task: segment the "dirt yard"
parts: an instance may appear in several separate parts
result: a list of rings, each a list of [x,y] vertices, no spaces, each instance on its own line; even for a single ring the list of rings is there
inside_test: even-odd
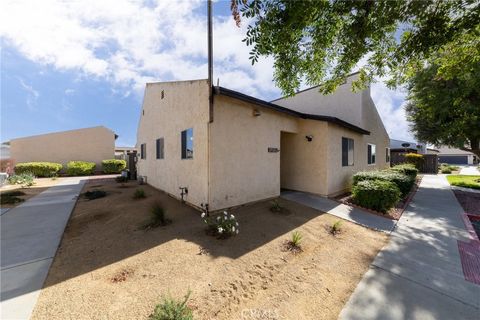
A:
[[[0,196],[3,194],[8,193],[12,191],[20,191],[26,194],[19,196],[17,197],[24,200],[24,201],[13,204],[1,204],[2,208],[12,208],[22,203],[28,199],[34,196],[59,183],[61,178],[56,179],[52,181],[52,178],[37,178],[34,185],[30,187],[24,188],[20,185],[5,185],[0,188]]]
[[[195,319],[336,319],[341,310],[374,257],[387,241],[387,235],[344,221],[342,232],[334,237],[328,229],[338,218],[282,199],[280,203],[288,210],[288,214],[270,212],[270,200],[232,210],[240,225],[240,234],[224,241],[205,235],[205,226],[200,217],[200,213],[163,193],[148,186],[142,186],[148,195],[146,199],[133,200],[132,196],[138,185],[134,182],[122,185],[112,181],[90,181],[83,190],[101,189],[107,192],[107,197],[94,200],[79,199],[31,319],[146,319],[164,294],[179,298],[191,291],[189,305],[194,311]],[[144,231],[140,226],[149,219],[149,207],[160,201],[173,223],[167,226]],[[304,235],[303,252],[295,255],[284,250],[284,243],[295,229]]]

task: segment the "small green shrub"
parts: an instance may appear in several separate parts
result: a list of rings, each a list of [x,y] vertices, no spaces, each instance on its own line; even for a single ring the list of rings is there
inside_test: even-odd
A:
[[[418,169],[412,164],[400,164],[402,165],[397,165],[389,169],[392,171],[401,173],[414,178],[416,177],[418,173]]]
[[[59,163],[45,162],[27,162],[25,163],[20,163],[16,164],[14,170],[16,174],[31,173],[37,177],[49,177],[57,175],[60,170],[64,167]]]
[[[11,184],[18,184],[23,186],[24,187],[29,187],[34,185],[35,183],[34,181],[35,177],[32,173],[28,172],[24,172],[24,173],[12,175],[6,180]]]
[[[126,168],[126,161],[124,160],[110,159],[106,160],[102,160],[102,168],[103,172],[107,174],[114,173],[119,173]]]
[[[298,231],[293,231],[291,235],[291,239],[285,242],[285,249],[294,253],[298,253],[303,251],[301,244],[303,240],[303,235]]]
[[[216,236],[219,238],[227,238],[233,235],[237,235],[239,232],[239,224],[236,220],[235,216],[232,214],[228,214],[226,210],[223,213],[215,217],[213,216],[206,216],[206,213],[202,213],[201,217],[202,217],[203,221],[207,224],[207,233],[211,235]]]
[[[67,163],[67,169],[66,171],[68,175],[73,176],[79,176],[90,175],[94,174],[96,166],[96,164],[92,162],[78,161],[71,161]]]
[[[393,182],[401,190],[402,196],[406,196],[410,191],[415,183],[415,179],[411,176],[406,175],[395,171],[385,170],[383,171],[377,171],[357,172],[353,177],[353,186],[357,185],[361,181],[367,181],[377,180]]]
[[[4,205],[5,204],[13,204],[24,201],[24,199],[17,197],[20,196],[25,195],[25,193],[21,191],[8,191],[10,192],[5,192],[0,194],[0,204]]]
[[[331,234],[335,235],[341,232],[342,228],[342,222],[343,221],[339,220],[337,221],[332,225],[330,230]]]
[[[423,155],[414,153],[407,153],[405,156],[405,161],[410,164],[413,164],[419,171],[423,165],[424,159]]]
[[[281,212],[283,208],[279,202],[279,201],[275,199],[271,203],[270,211],[275,212]]]
[[[144,229],[155,228],[161,226],[165,226],[169,224],[171,224],[172,221],[166,217],[165,211],[161,204],[157,203],[155,203],[151,208],[150,213],[151,211],[151,217],[150,221],[146,224],[144,225]]]
[[[442,174],[451,174],[452,172],[452,170],[448,167],[444,167],[446,168],[442,168],[441,171]]]
[[[400,190],[395,183],[389,181],[377,180],[365,180],[357,183],[352,189],[352,198],[355,203],[363,207],[385,213],[399,202],[401,194]]]
[[[299,231],[294,231],[292,234],[291,241],[290,241],[293,246],[300,247],[302,242],[303,236]]]
[[[84,194],[87,199],[92,200],[104,197],[108,194],[105,191],[97,189],[93,189],[95,190],[88,191]]]
[[[121,183],[125,183],[129,181],[128,177],[124,176],[119,176],[115,178],[116,182]]]
[[[169,296],[163,298],[161,303],[156,306],[153,313],[149,316],[149,320],[193,320],[193,315],[192,311],[187,304],[187,302],[190,296],[190,292],[181,300],[177,300]]]
[[[134,193],[133,196],[134,199],[141,199],[146,198],[146,196],[145,192],[143,188],[137,188]]]

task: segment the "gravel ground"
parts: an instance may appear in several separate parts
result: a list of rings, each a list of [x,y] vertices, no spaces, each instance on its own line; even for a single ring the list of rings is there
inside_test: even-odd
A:
[[[80,199],[68,224],[64,236],[31,319],[146,319],[165,294],[180,298],[190,290],[191,294],[188,305],[192,308],[196,319],[335,319],[379,250],[386,244],[388,237],[384,234],[344,221],[340,234],[333,236],[329,229],[338,218],[283,199],[278,200],[285,207],[287,214],[271,213],[269,200],[231,210],[240,223],[240,232],[238,236],[223,240],[207,236],[198,212],[163,193],[148,186],[142,186],[147,194],[147,199],[133,200],[132,196],[137,186],[133,182],[123,185],[106,181],[96,184],[87,184],[84,190],[100,189],[108,192],[106,197],[90,201]],[[173,224],[145,231],[139,227],[149,219],[149,208],[158,201],[162,204]],[[285,250],[285,243],[295,229],[303,234],[303,252],[294,254]]]

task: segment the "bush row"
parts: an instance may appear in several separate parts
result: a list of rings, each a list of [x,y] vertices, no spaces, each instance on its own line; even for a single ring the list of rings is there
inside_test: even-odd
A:
[[[418,170],[411,164],[402,164],[386,170],[380,171],[358,172],[353,177],[352,198],[355,203],[363,207],[379,211],[385,213],[397,204],[401,198],[406,196],[413,187]]]
[[[26,173],[30,173],[37,177],[49,177],[56,176],[63,168],[62,164],[49,162],[28,162],[24,163],[20,163],[16,164],[14,170],[16,175],[20,175]],[[67,163],[66,170],[67,175],[90,175],[95,172],[96,166],[94,162],[76,161],[71,161]],[[119,173],[126,168],[126,160],[107,159],[102,161],[102,169],[104,173]]]
[[[26,173],[31,173],[37,177],[49,177],[54,176],[62,169],[62,165],[58,163],[46,162],[30,162],[26,163],[18,163],[15,167],[15,174],[20,175]]]

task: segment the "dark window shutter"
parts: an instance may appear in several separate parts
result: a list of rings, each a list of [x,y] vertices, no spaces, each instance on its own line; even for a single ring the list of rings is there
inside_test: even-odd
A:
[[[342,166],[348,166],[348,139],[342,137]]]
[[[186,159],[187,139],[187,133],[186,131],[182,131],[181,134],[181,157],[182,159]]]
[[[160,159],[164,159],[164,138],[159,139],[160,141]]]
[[[372,146],[370,145],[368,145],[367,150],[368,164],[372,164]]]
[[[160,143],[160,139],[157,139],[156,142],[156,159],[160,159],[160,150],[159,145]]]

